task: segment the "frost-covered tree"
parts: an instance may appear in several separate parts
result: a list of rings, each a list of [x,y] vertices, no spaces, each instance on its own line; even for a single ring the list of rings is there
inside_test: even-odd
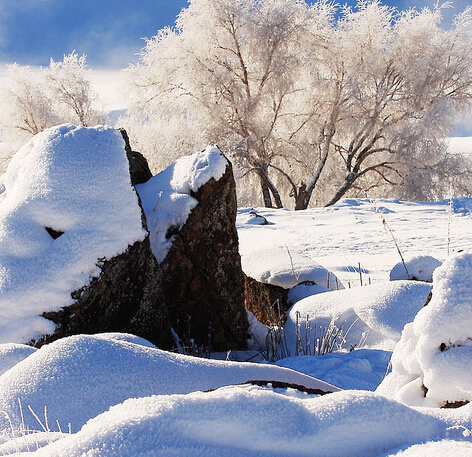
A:
[[[79,56],[74,52],[64,56],[63,62],[56,62],[51,59],[49,67],[34,70],[27,66],[21,66],[16,63],[8,66],[9,77],[7,86],[1,91],[0,106],[0,152],[1,162],[0,167],[4,168],[10,157],[32,136],[51,126],[67,122],[84,126],[104,123],[104,116],[95,104],[96,98],[87,75],[86,62],[85,56]]]
[[[191,0],[188,8],[182,11],[174,29],[164,29],[147,41],[139,63],[129,68],[126,88],[132,102],[128,123],[133,137],[133,124],[153,126],[145,139],[158,150],[151,151],[143,141],[139,146],[149,155],[167,156],[168,145],[196,144],[200,147],[209,142],[217,143],[237,164],[243,176],[257,176],[265,205],[283,206],[282,195],[289,192],[297,209],[307,208],[314,194],[317,202],[333,204],[348,192],[368,191],[384,182],[395,184],[414,168],[422,152],[417,146],[448,134],[454,114],[470,105],[472,83],[472,57],[470,36],[471,8],[459,15],[450,31],[441,29],[441,8],[400,12],[377,1],[359,1],[355,8],[344,7],[339,10],[330,2],[322,0],[310,5],[301,0]],[[160,141],[152,141],[154,131],[160,131]]]
[[[86,58],[85,54],[79,57],[77,53],[73,52],[64,56],[63,61],[57,62],[51,59],[49,67],[44,70],[44,86],[54,104],[59,116],[64,119],[70,119],[70,122],[80,125],[89,126],[100,124],[104,122],[104,117],[102,113],[96,109],[95,104],[97,96],[92,90],[90,81],[87,77]]]
[[[283,170],[287,164],[295,164],[299,155],[298,144],[290,144],[290,136],[306,122],[299,92],[307,93],[299,72],[306,54],[303,49],[306,36],[323,27],[323,22],[328,22],[333,8],[323,1],[310,8],[305,2],[290,0],[193,0],[178,18],[175,29],[164,29],[147,42],[139,64],[128,69],[127,93],[132,95],[131,117],[143,119],[151,124],[177,122],[180,126],[178,130],[184,137],[189,131],[197,133],[202,144],[209,142],[216,143],[229,154],[246,173],[253,173],[258,179],[265,204],[283,206],[280,193],[272,177],[276,168]]]

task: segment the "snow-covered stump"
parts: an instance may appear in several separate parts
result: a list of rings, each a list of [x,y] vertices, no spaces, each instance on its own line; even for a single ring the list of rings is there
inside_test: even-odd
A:
[[[394,350],[392,358],[392,371],[380,385],[377,391],[386,396],[412,406],[458,407],[472,401],[472,373],[470,369],[472,358],[472,253],[463,253],[449,258],[434,272],[432,297],[428,304],[419,311],[413,322],[406,325],[401,338]]]

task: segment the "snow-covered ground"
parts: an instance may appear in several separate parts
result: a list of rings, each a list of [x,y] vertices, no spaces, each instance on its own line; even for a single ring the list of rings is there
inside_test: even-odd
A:
[[[36,350],[15,341],[23,320],[5,312],[0,325],[13,336],[0,345],[0,455],[75,456],[242,456],[318,456],[381,457],[472,456],[472,404],[455,409],[441,409],[440,405],[472,399],[472,380],[469,374],[472,306],[470,287],[472,281],[472,199],[460,198],[436,203],[356,200],[344,200],[333,207],[296,212],[258,208],[254,211],[268,219],[268,225],[257,225],[249,209],[239,209],[237,222],[243,266],[247,275],[289,288],[306,279],[319,283],[295,286],[290,295],[293,307],[289,310],[285,327],[285,357],[272,363],[249,363],[211,360],[164,352],[139,337],[121,334],[81,335],[62,339]],[[32,227],[31,253],[43,242],[48,255],[54,251],[38,209],[48,196],[57,209],[62,202],[65,216],[52,215],[55,230],[65,231],[57,240],[67,241],[69,232],[89,219],[73,191],[87,192],[91,182],[81,174],[95,171],[84,168],[76,177],[67,175],[71,168],[38,168],[44,187],[33,186],[31,181],[18,180],[22,163],[16,164],[2,179],[6,189],[0,196],[4,225],[17,219]],[[134,240],[141,236],[134,209],[127,223],[106,217],[104,229],[114,223],[125,235],[128,225],[135,227],[127,236]],[[27,259],[33,272],[36,259],[20,251],[0,258],[11,269]],[[318,356],[320,336],[327,332],[337,336],[332,345],[333,352]],[[113,213],[109,195],[102,186],[94,190],[99,207]],[[103,136],[114,151],[122,142],[110,131],[92,131],[92,138]],[[79,137],[86,131],[64,127],[55,132],[58,145],[64,144],[61,134]],[[74,185],[60,194],[54,185],[58,176]],[[197,168],[216,151],[194,157]],[[107,255],[119,252],[124,241],[120,238]],[[13,293],[5,284],[0,291],[7,300]],[[265,326],[252,326],[259,336],[268,330]],[[32,291],[16,277],[18,290]],[[125,195],[131,207],[136,208],[133,194]],[[117,169],[124,168],[120,158],[113,155]],[[218,176],[224,169],[217,166],[210,175]],[[7,198],[15,204],[7,215]],[[180,185],[174,185],[171,192],[186,190]],[[54,163],[47,150],[38,150]],[[332,392],[321,396],[312,389]],[[12,230],[5,230],[3,236],[13,237]],[[425,308],[432,285],[434,294]],[[25,161],[35,158],[24,152]],[[66,205],[68,198],[78,206]],[[96,246],[103,246],[103,235]],[[408,280],[413,276],[423,281]]]

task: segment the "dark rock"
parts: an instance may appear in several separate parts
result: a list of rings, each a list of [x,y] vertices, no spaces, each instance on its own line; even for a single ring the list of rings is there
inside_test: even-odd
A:
[[[89,334],[105,332],[128,332],[145,338],[160,347],[170,347],[172,343],[167,309],[161,287],[162,273],[151,251],[148,236],[144,241],[135,243],[124,253],[100,263],[101,274],[92,280],[90,284],[72,293],[74,303],[58,312],[43,313],[43,316],[57,324],[56,334],[46,337],[41,343],[53,341],[61,337],[84,333]]]
[[[175,234],[173,245],[161,265],[164,274],[162,286],[169,311],[169,316],[172,326],[179,335],[188,334],[199,345],[207,345],[210,337],[212,347],[218,351],[225,351],[229,349],[245,349],[248,324],[244,304],[244,279],[242,271],[238,245],[238,237],[235,224],[237,211],[236,190],[231,164],[228,162],[225,174],[217,181],[213,178],[192,195],[199,203],[192,211],[185,225]],[[191,328],[186,328],[189,316]]]
[[[152,174],[148,165],[147,161],[144,156],[140,153],[132,150],[130,144],[128,135],[125,129],[119,129],[125,142],[125,149],[129,163],[131,183],[133,186],[147,182],[152,176]]]
[[[269,326],[275,325],[279,318],[279,312],[282,320],[285,320],[287,311],[289,307],[287,303],[287,298],[288,290],[278,286],[262,283],[245,275],[245,305],[248,310],[252,312],[259,322]]]

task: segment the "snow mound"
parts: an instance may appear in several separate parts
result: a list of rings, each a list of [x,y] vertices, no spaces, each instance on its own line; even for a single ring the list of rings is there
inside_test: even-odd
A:
[[[125,251],[130,244],[145,237],[137,196],[130,183],[129,167],[121,134],[114,129],[102,127],[89,128],[62,125],[47,130],[35,136],[14,155],[6,171],[0,178],[0,342],[27,342],[54,331],[54,324],[39,316],[44,312],[57,310],[72,303],[70,293],[89,283],[91,276],[98,275],[99,269],[96,264],[99,259],[112,257]]]
[[[431,256],[417,256],[405,262],[405,264],[402,262],[397,263],[390,272],[390,280],[415,280],[427,282],[433,282],[433,273],[436,268],[440,266],[442,262]]]
[[[276,365],[302,372],[310,376],[318,378],[335,385],[343,389],[353,389],[374,391],[385,377],[391,356],[391,352],[387,351],[366,349],[359,349],[349,352],[338,352],[317,356],[302,356],[285,358],[276,362]]]
[[[307,281],[311,281],[319,285],[333,290],[344,289],[344,287],[334,274],[330,272],[302,252],[287,246],[279,245],[275,245],[270,247],[265,247],[261,249],[256,248],[242,254],[241,259],[242,269],[246,275],[262,283],[269,284],[281,287],[285,289],[290,289],[300,283]]]
[[[343,347],[348,350],[352,346],[358,348],[363,346],[387,350],[392,350],[396,343],[400,338],[402,330],[405,324],[412,321],[417,313],[423,306],[431,289],[431,284],[413,281],[395,281],[314,295],[301,300],[289,309],[284,331],[290,351],[292,356],[296,354],[295,350],[297,342],[297,318],[299,323],[301,340],[305,346],[307,315],[309,330],[309,347],[313,348],[315,336],[315,326],[319,338],[319,325],[326,329],[334,323],[339,329],[342,325],[344,334],[349,330]]]
[[[236,384],[251,380],[282,381],[330,391],[339,390],[335,387],[297,372],[274,366],[217,361],[174,354],[140,344],[140,340],[114,334],[81,335],[64,338],[41,348],[0,376],[0,411],[4,411],[17,427],[21,422],[21,414],[18,403],[19,398],[25,410],[28,405],[41,417],[46,406],[49,424],[58,422],[65,431],[68,423],[76,431],[88,420],[131,397],[139,397],[164,394],[185,394],[193,391],[212,389],[231,384]],[[32,430],[39,429],[38,423],[28,411],[23,411],[25,423]],[[5,416],[0,416],[0,428],[9,429]]]
[[[392,360],[392,371],[380,385],[378,391],[390,398],[394,398],[406,404],[437,407],[442,406],[445,402],[468,401],[472,400],[472,373],[470,369],[472,358],[472,253],[462,253],[449,258],[434,272],[433,295],[429,304],[420,310],[412,323],[405,326],[401,338],[393,353]]]
[[[345,454],[354,457],[374,456],[403,444],[430,439],[442,433],[443,422],[369,392],[355,391],[341,392],[320,397],[306,396],[300,398],[288,390],[283,391],[251,386],[233,386],[206,393],[198,392],[183,396],[177,395],[130,399],[88,422],[81,430],[34,453],[38,456],[122,456],[126,455],[141,456],[205,457],[222,456],[234,457],[279,456],[311,456],[338,457]]]
[[[228,161],[217,147],[209,146],[204,151],[188,156],[182,157],[173,164],[143,184],[137,185],[136,188],[140,196],[146,216],[152,250],[158,262],[162,262],[165,258],[173,240],[172,232],[181,228],[185,223],[192,209],[199,203],[191,194],[195,192],[212,178],[218,181],[224,174],[228,165]]]
[[[472,457],[472,442],[457,441],[446,439],[444,440],[436,441],[432,441],[407,447],[408,448],[383,456],[386,457],[445,457],[449,456]]]
[[[27,357],[36,351],[34,347],[26,345],[13,343],[5,343],[0,345],[0,375],[7,371],[19,362]]]

